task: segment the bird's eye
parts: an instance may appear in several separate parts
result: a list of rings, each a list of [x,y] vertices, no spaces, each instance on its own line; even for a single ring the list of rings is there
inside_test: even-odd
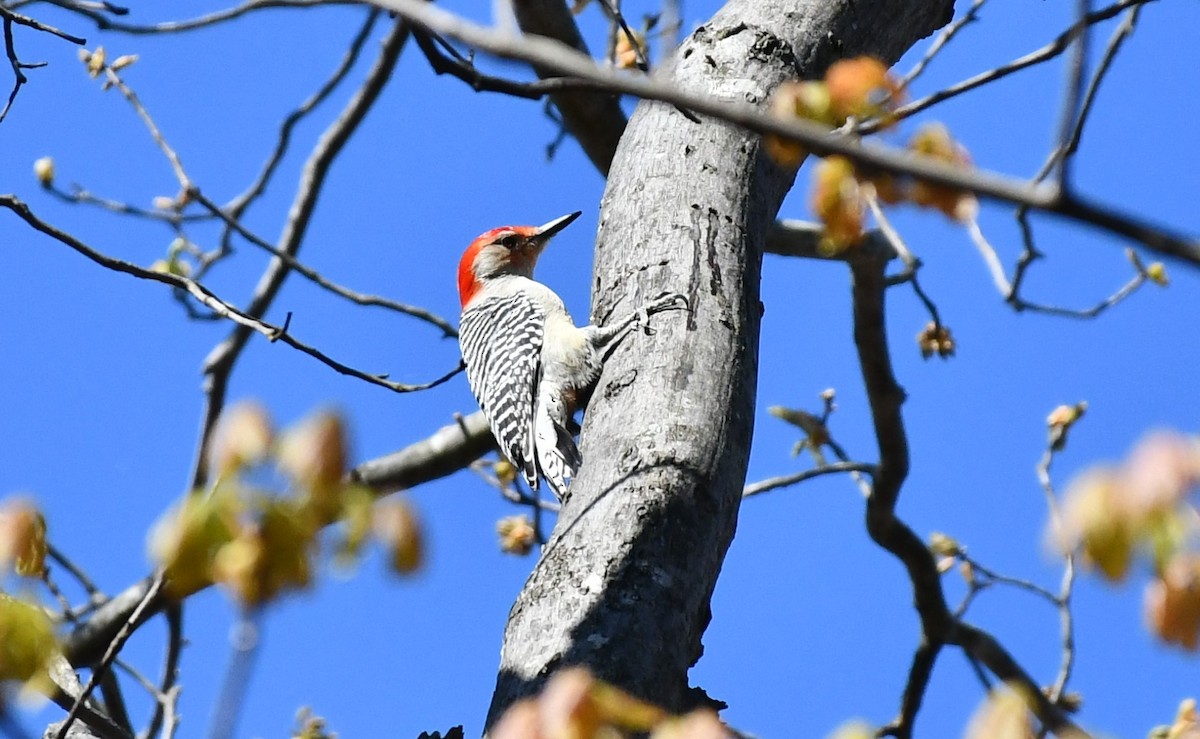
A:
[[[515,233],[509,233],[497,239],[496,243],[509,249],[515,248],[520,242],[520,237]]]

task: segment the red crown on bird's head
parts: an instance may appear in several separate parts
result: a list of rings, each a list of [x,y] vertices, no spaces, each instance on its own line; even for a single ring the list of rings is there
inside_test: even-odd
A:
[[[582,213],[577,211],[539,226],[502,226],[485,232],[474,239],[463,253],[458,266],[458,284],[461,304],[464,308],[483,286],[482,279],[491,275],[479,273],[482,269],[494,274],[501,268],[505,273],[512,272],[529,276],[542,250],[552,237],[576,219]]]

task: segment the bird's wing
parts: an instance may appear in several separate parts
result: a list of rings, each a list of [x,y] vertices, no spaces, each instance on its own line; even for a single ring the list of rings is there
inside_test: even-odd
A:
[[[528,296],[518,294],[486,300],[463,313],[460,325],[460,342],[468,380],[502,452],[524,475],[532,490],[538,489],[533,420],[544,330],[544,314]]]

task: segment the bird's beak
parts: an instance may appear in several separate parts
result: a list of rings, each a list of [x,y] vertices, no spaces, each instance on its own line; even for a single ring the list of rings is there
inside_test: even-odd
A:
[[[547,242],[556,234],[564,229],[581,215],[581,211],[576,211],[553,220],[539,227],[536,234],[537,239],[543,243]]]

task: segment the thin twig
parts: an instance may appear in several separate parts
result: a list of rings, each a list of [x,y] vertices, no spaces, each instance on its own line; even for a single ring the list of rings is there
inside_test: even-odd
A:
[[[1064,567],[1060,588],[1056,600],[1060,617],[1060,632],[1062,656],[1058,673],[1048,692],[1048,699],[1057,703],[1062,698],[1073,669],[1075,652],[1074,645],[1074,626],[1071,605],[1075,575],[1075,556],[1071,547],[1065,545],[1065,531],[1050,471],[1056,451],[1053,444],[1049,444],[1037,466],[1037,476],[1044,493],[1057,543],[1063,553]]]
[[[80,708],[88,699],[100,680],[110,667],[113,661],[131,635],[142,614],[159,593],[164,582],[164,575],[160,572],[155,578],[150,588],[109,644],[108,648],[98,664],[93,667],[92,673],[65,720],[60,727],[55,739],[64,739],[77,716]]]
[[[166,140],[161,131],[134,91],[130,88],[110,66],[106,64],[104,68],[106,79],[112,86],[118,89],[130,104],[149,131],[155,143],[168,161],[180,186],[180,193],[185,192],[191,187],[191,182],[176,151]]]
[[[929,313],[935,330],[939,332],[944,328],[936,305],[920,285],[918,275],[921,264],[920,260],[912,254],[897,230],[893,226],[880,205],[877,196],[868,190],[865,199],[875,219],[881,233],[891,245],[905,266],[905,270],[898,275],[888,278],[888,286],[904,283],[910,283],[914,292]]]
[[[0,112],[0,123],[4,120],[11,108],[21,88],[28,81],[23,72],[23,65],[16,54],[13,35],[13,19],[6,13],[3,17],[3,30],[5,51],[14,75],[14,83],[4,107]]]
[[[155,709],[144,735],[144,739],[154,739],[165,723],[166,733],[167,738],[173,735],[178,723],[175,707],[178,697],[179,690],[175,683],[178,672],[178,664],[183,644],[183,603],[171,601],[165,605],[164,612],[168,630],[162,678],[159,686],[153,694],[156,698]]]
[[[131,263],[101,254],[69,234],[46,223],[35,216],[24,202],[11,195],[0,195],[0,207],[5,207],[14,212],[32,227],[68,246],[103,267],[139,278],[165,284],[185,291],[216,314],[251,332],[257,332],[271,341],[280,341],[314,358],[338,372],[401,393],[428,389],[446,382],[462,370],[462,364],[431,382],[419,384],[398,383],[387,379],[387,375],[367,373],[335,360],[323,352],[294,338],[288,331],[288,325],[276,326],[253,316],[218,297],[206,287],[187,277],[146,269]]]
[[[40,579],[51,595],[58,603],[64,619],[67,623],[77,624],[77,617],[68,599],[51,576],[51,567],[45,566]]]
[[[904,89],[909,88],[914,80],[921,75],[929,64],[946,45],[967,25],[977,20],[979,12],[988,0],[973,0],[972,4],[964,14],[950,24],[943,28],[936,39],[931,44],[923,56],[914,66],[899,82],[899,88]]]
[[[964,552],[959,552],[956,556],[971,567],[975,574],[987,579],[980,587],[987,587],[993,584],[1007,585],[1033,594],[1055,606],[1059,605],[1058,596],[1045,588],[1031,581],[999,573],[983,565],[973,558],[969,556]]]
[[[42,32],[49,33],[65,40],[82,45],[86,40],[66,33],[52,26],[45,24],[30,17],[17,13],[11,8],[0,5],[5,51],[14,75],[14,84],[4,107],[0,112],[0,123],[6,118],[22,86],[28,81],[22,70],[44,67],[46,62],[28,63],[20,61],[16,51],[13,30],[13,24],[26,26]]]
[[[1147,282],[1148,273],[1132,249],[1127,250],[1127,255],[1135,269],[1134,275],[1116,291],[1089,308],[1077,309],[1056,306],[1029,301],[1018,294],[1018,285],[1016,278],[1010,283],[994,248],[986,238],[975,219],[971,219],[966,224],[969,235],[983,258],[998,292],[1017,312],[1024,311],[1077,319],[1092,319],[1126,299]],[[1022,270],[1020,265],[1032,263],[1031,257],[1018,263],[1018,270]],[[1036,253],[1027,250],[1026,254]]]
[[[124,659],[117,657],[112,664],[116,667],[121,670],[134,680],[140,687],[157,700],[161,699],[161,694],[157,686],[144,675],[133,665]]]
[[[1087,15],[1065,30],[1044,46],[1008,63],[979,74],[900,107],[888,118],[892,121],[907,118],[932,106],[977,88],[991,83],[1017,72],[1053,59],[1065,52],[1081,30],[1109,19],[1128,8],[1144,4],[1154,0],[1122,0]],[[882,122],[872,121],[859,126],[858,131],[863,134],[876,132],[882,127]]]
[[[182,223],[212,220],[213,216],[207,213],[197,214],[185,214],[173,209],[169,210],[154,208],[147,209],[124,202],[96,195],[77,184],[72,184],[70,193],[52,184],[44,189],[62,201],[73,204],[92,205],[114,213],[150,220],[162,221],[177,229]]]
[[[1040,182],[1048,176],[1060,159],[1069,158],[1077,151],[1085,124],[1093,108],[1100,86],[1123,44],[1133,32],[1143,6],[1137,5],[1128,9],[1121,23],[1110,38],[1104,54],[1086,90],[1081,107],[1070,136],[1065,145],[1060,145],[1049,155],[1033,178],[1033,182]],[[1008,298],[1010,302],[1020,300],[1019,296],[1027,271],[1042,254],[1036,247],[1028,207],[1020,206],[1015,215],[1022,234],[1023,250],[1017,261]]]
[[[238,220],[203,194],[197,187],[190,190],[190,197],[214,216],[224,222],[229,230],[236,233],[250,243],[266,251],[287,264],[292,269],[321,288],[360,305],[381,307],[422,320],[440,329],[446,338],[457,338],[458,332],[447,320],[425,309],[376,295],[360,293],[333,282],[249,230]]]
[[[337,68],[312,95],[287,115],[280,126],[275,146],[259,174],[247,189],[228,203],[223,210],[234,220],[240,220],[249,206],[263,193],[289,147],[295,126],[333,93],[350,72],[357,61],[366,42],[374,28],[380,13],[379,9],[371,9],[366,19],[351,41]]]
[[[876,471],[876,466],[868,463],[839,461],[795,473],[770,478],[744,486],[743,498],[749,497],[800,483],[810,479],[829,474],[853,472],[874,475]]]
[[[87,574],[57,548],[52,544],[48,543],[47,548],[48,556],[70,573],[90,597],[102,596],[101,592]]]
[[[109,19],[103,12],[88,7],[74,0],[41,0],[91,19],[99,29],[138,35],[169,34],[199,29],[235,19],[255,11],[273,8],[310,8],[322,6],[359,4],[358,0],[250,0],[234,7],[217,11],[191,19],[146,25],[129,24]]]
[[[55,27],[32,18],[15,12],[8,8],[0,6],[0,16],[17,24],[32,28],[38,31],[49,33],[62,39],[78,45],[86,45],[86,39],[67,33]]]
[[[552,77],[530,82],[518,81],[486,74],[478,70],[473,60],[455,52],[451,57],[437,47],[452,49],[446,41],[435,34],[422,30],[414,32],[414,40],[426,58],[436,75],[449,74],[463,81],[477,92],[497,92],[525,99],[536,100],[556,92],[571,90],[603,90],[605,85],[591,80],[565,77]]]
[[[1074,118],[1069,134],[1047,158],[1032,180],[1040,182],[1052,171],[1058,160],[1068,158],[1076,152],[1082,137],[1083,130],[1096,100],[1098,91],[1121,47],[1132,34],[1144,5],[1136,5],[1127,10],[1123,19],[1110,38],[1104,53],[1085,91],[1077,114]]]
[[[600,5],[616,26],[626,37],[635,54],[636,68],[644,73],[648,73],[650,68],[649,61],[646,57],[642,44],[629,27],[620,9],[620,0],[599,0]],[[609,55],[610,63],[616,63],[615,50],[617,44],[615,32],[610,43],[610,51]]]
[[[556,513],[561,510],[561,505],[555,501],[545,500],[527,491],[522,487],[516,484],[507,484],[487,470],[493,465],[490,461],[480,459],[471,464],[467,467],[491,487],[495,488],[505,499],[513,503]]]

